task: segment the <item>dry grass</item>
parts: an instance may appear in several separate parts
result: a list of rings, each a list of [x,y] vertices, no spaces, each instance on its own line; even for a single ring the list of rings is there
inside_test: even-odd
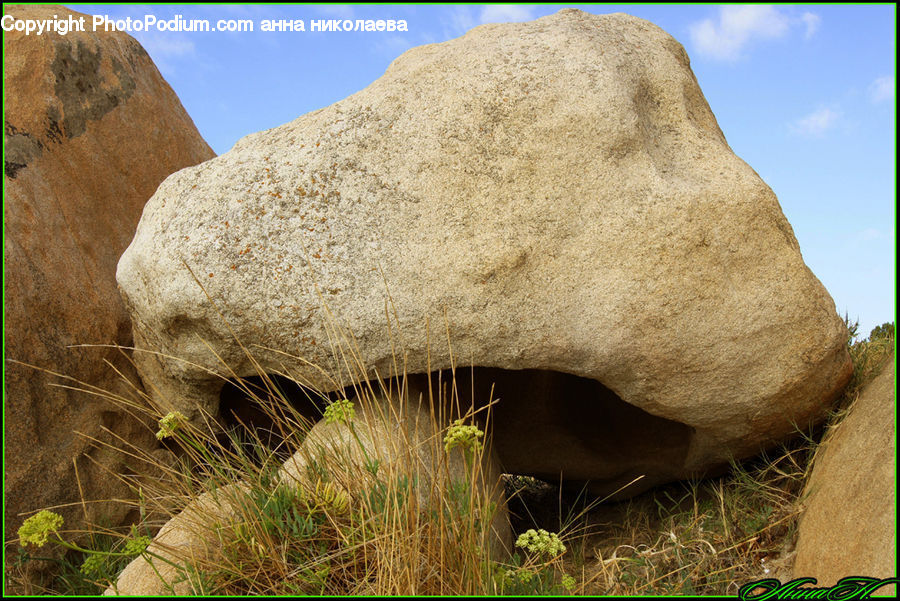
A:
[[[862,387],[871,381],[881,370],[885,364],[894,354],[896,341],[895,340],[894,325],[892,321],[877,327],[871,332],[868,338],[856,341],[851,340],[850,353],[853,364],[853,375],[844,393],[842,406],[855,399]],[[856,324],[848,324],[851,331],[854,335],[856,331]]]
[[[431,437],[420,438],[403,429],[399,439],[386,439],[377,424],[407,421],[407,400],[393,402],[396,414],[377,418],[386,405],[378,402],[389,391],[360,386],[354,400],[357,416],[346,425],[353,436],[342,438],[342,444],[312,449],[302,444],[311,426],[299,415],[291,415],[291,403],[276,396],[256,399],[277,425],[282,439],[277,449],[268,449],[255,430],[238,428],[224,446],[213,432],[178,432],[185,469],[177,470],[150,498],[165,500],[173,496],[198,502],[199,494],[211,490],[227,491],[217,499],[217,509],[228,508],[219,519],[192,521],[198,538],[212,542],[213,551],[200,561],[189,562],[172,550],[171,559],[184,566],[182,577],[189,585],[176,590],[207,594],[478,594],[489,559],[485,550],[491,548],[493,513],[499,509],[489,490],[480,490],[480,450],[469,449],[465,473],[453,472],[452,455],[465,451],[442,452],[444,428],[436,427],[436,413],[429,413]],[[289,481],[278,474],[285,457],[300,451],[302,466]],[[173,485],[181,495],[162,492]],[[243,482],[247,486],[225,488],[233,482]]]
[[[208,553],[189,556],[161,545],[148,549],[156,564],[175,573],[171,591],[208,594],[451,595],[570,593],[612,595],[686,594],[734,594],[747,581],[788,575],[801,497],[821,431],[803,433],[775,450],[732,468],[729,474],[709,481],[669,484],[624,502],[601,505],[527,478],[516,478],[507,491],[517,495],[518,532],[531,526],[559,532],[568,549],[564,555],[549,557],[516,549],[512,556],[491,555],[499,503],[483,468],[483,445],[446,451],[443,441],[452,418],[483,426],[490,416],[459,405],[452,369],[440,387],[416,392],[405,377],[365,380],[366,370],[349,337],[336,330],[344,372],[359,374],[362,384],[344,388],[341,396],[327,395],[305,387],[313,406],[324,406],[339,398],[353,398],[358,414],[345,427],[344,447],[313,452],[303,445],[316,417],[299,410],[272,375],[260,367],[254,381],[232,374],[230,379],[267,418],[266,430],[239,422],[226,431],[213,419],[185,425],[165,442],[171,452],[165,461],[119,440],[119,450],[154,468],[152,473],[127,477],[138,495],[132,503],[144,519],[129,533],[98,527],[92,534],[104,564],[88,575],[79,574],[80,561],[92,554],[71,554],[62,561],[61,580],[47,589],[31,587],[31,593],[92,593],[111,585],[125,562],[116,553],[137,536],[154,534],[164,522],[217,491],[216,510],[199,512],[189,528],[197,539],[207,541]],[[855,374],[830,421],[840,420],[857,394],[893,354],[893,331],[889,336],[873,338],[850,345]],[[398,423],[412,415],[421,397],[431,435],[422,438],[414,428],[379,450],[369,445],[379,422]],[[287,485],[278,472],[286,459],[307,448],[300,476]],[[7,583],[22,579],[21,562],[7,557]],[[136,386],[143,399],[114,399],[133,411],[153,404]],[[292,380],[289,362],[301,360],[288,357],[279,377]],[[406,373],[399,358],[394,373]]]
[[[173,517],[180,520],[183,536],[194,541],[189,548],[173,546],[170,538],[155,541],[137,562],[160,575],[158,593],[233,595],[375,595],[498,594],[508,591],[561,591],[560,560],[522,552],[512,555],[498,471],[485,473],[490,445],[477,438],[464,439],[454,448],[446,448],[445,436],[455,428],[454,421],[486,429],[490,419],[490,399],[478,408],[460,406],[453,370],[423,391],[411,391],[405,376],[370,380],[349,335],[341,338],[344,369],[336,372],[356,374],[360,383],[344,388],[334,381],[338,395],[318,392],[291,377],[290,362],[303,360],[287,356],[277,378],[259,366],[255,378],[242,378],[224,368],[229,382],[241,390],[267,427],[239,422],[229,428],[206,414],[192,424],[173,415],[175,425],[164,439],[168,454],[151,453],[119,438],[114,448],[151,469],[132,475],[109,474],[128,481],[137,499],[130,502],[143,518],[137,529],[127,533],[95,528],[112,542],[70,553],[62,563],[61,580],[47,589],[24,583],[30,593],[96,593],[114,585],[124,562],[118,553],[139,536],[154,534]],[[326,425],[300,410],[282,389],[284,381],[293,382],[310,396],[310,406],[326,407],[325,414],[340,401],[352,399],[355,416],[343,415]],[[107,397],[129,411],[152,411],[155,422],[165,417],[151,395],[134,386],[136,398]],[[32,554],[7,563],[7,583],[22,578],[21,565],[39,558]],[[282,471],[288,457],[299,466],[288,479]]]
[[[786,550],[786,543],[793,537],[798,509],[796,501],[802,490],[809,447],[798,443],[792,448],[782,447],[778,456],[762,456],[745,465],[734,465],[729,475],[710,480],[668,485],[612,507],[594,510],[586,519],[584,528],[590,532],[586,539],[584,565],[584,591],[593,594],[621,595],[676,594],[736,594],[742,584],[757,578],[775,576],[765,572]]]

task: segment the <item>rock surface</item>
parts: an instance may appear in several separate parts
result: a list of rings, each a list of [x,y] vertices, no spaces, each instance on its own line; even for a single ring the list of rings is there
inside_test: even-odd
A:
[[[845,418],[827,436],[815,459],[808,486],[804,512],[800,520],[793,577],[816,577],[820,586],[831,586],[845,576],[863,576],[889,578],[896,576],[896,525],[895,502],[896,428],[895,423],[894,366],[892,358],[881,373],[863,390]],[[884,587],[877,594],[888,594]]]
[[[56,372],[119,394],[126,388],[104,359],[136,380],[128,362],[114,349],[68,349],[75,344],[131,344],[131,325],[116,289],[115,270],[119,256],[131,240],[145,202],[168,174],[214,156],[172,91],[136,40],[123,33],[81,33],[30,35],[13,31],[4,34],[5,162],[5,313],[6,357]],[[94,449],[73,430],[108,442],[113,438],[103,427],[142,447],[155,446],[154,434],[122,411],[94,396],[50,386],[65,381],[9,361],[5,366],[5,540],[14,539],[24,512],[79,501],[79,482],[88,500],[122,497],[129,492],[105,470],[119,471],[125,458],[115,452]],[[43,19],[81,15],[60,6],[4,6],[4,13],[19,19]],[[88,504],[89,517],[115,521],[122,519],[122,504]],[[77,529],[84,512],[81,505],[56,509],[66,517],[66,526]]]
[[[148,554],[132,560],[120,574],[115,586],[107,589],[103,595],[152,596],[184,596],[202,593],[194,587],[197,583],[186,577],[187,572],[176,566],[183,566],[188,558],[200,565],[213,560],[220,551],[220,540],[216,536],[214,526],[224,526],[233,522],[240,513],[241,504],[246,496],[247,488],[242,484],[234,484],[217,490],[203,493],[164,525],[147,548]]]
[[[804,263],[796,240],[772,190],[727,145],[678,42],[647,21],[621,14],[598,16],[568,8],[534,22],[479,26],[459,39],[409,50],[367,89],[285,125],[245,137],[227,154],[169,177],[149,201],[134,240],[119,262],[117,280],[135,323],[135,343],[188,362],[139,356],[142,376],[156,387],[160,400],[183,410],[215,411],[221,382],[205,370],[226,372],[210,348],[240,376],[256,373],[247,348],[267,371],[285,370],[287,356],[264,349],[278,349],[335,372],[344,338],[332,331],[330,318],[349,331],[369,372],[386,378],[402,360],[410,374],[450,367],[452,356],[462,365],[566,374],[594,381],[612,393],[610,402],[633,406],[637,413],[578,410],[605,406],[591,398],[569,399],[546,385],[499,401],[505,411],[526,417],[535,406],[554,421],[519,425],[509,431],[496,419],[494,434],[505,468],[516,473],[593,479],[598,492],[613,490],[639,474],[669,444],[666,463],[633,492],[745,456],[795,431],[795,424],[818,419],[850,376],[845,329],[827,292]],[[599,436],[609,431],[611,417],[635,420],[615,452],[615,473],[593,469],[609,446],[591,429],[592,420],[607,420]],[[334,386],[313,367],[291,364],[297,376],[327,389]],[[657,431],[640,423],[643,414],[674,424],[655,444],[644,443]],[[396,329],[388,335],[388,313]]]

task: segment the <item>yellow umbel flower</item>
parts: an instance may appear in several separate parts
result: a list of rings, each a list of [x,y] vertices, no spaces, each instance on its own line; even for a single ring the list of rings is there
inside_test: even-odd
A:
[[[479,439],[485,434],[476,426],[472,425],[464,425],[464,419],[457,419],[449,429],[444,439],[445,448],[448,453],[452,448],[459,446],[464,449],[469,449],[477,453],[483,445]]]
[[[324,416],[326,423],[348,423],[355,418],[355,410],[353,402],[347,399],[342,399],[329,404],[324,411]]]
[[[557,533],[551,533],[543,529],[538,530],[530,529],[519,536],[516,542],[516,546],[538,555],[546,555],[551,558],[553,558],[566,552],[566,548],[559,539]]]
[[[50,533],[57,532],[62,526],[64,522],[63,517],[56,513],[47,510],[43,510],[38,513],[25,520],[17,532],[22,546],[29,544],[38,547],[42,547],[47,541]]]
[[[106,557],[98,554],[88,556],[80,567],[80,571],[87,576],[101,576],[104,572],[106,568]]]
[[[165,438],[173,436],[176,431],[183,426],[187,419],[183,414],[177,411],[172,411],[158,421],[160,429],[156,434],[157,439],[161,440]]]
[[[136,536],[138,537],[128,539],[125,544],[124,552],[129,555],[138,555],[143,553],[151,543],[151,539],[147,536]]]

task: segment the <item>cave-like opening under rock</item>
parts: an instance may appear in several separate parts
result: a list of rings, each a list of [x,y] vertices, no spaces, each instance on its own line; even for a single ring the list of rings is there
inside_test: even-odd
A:
[[[595,380],[552,370],[508,370],[496,368],[457,368],[455,376],[456,397],[463,412],[469,407],[482,407],[492,400],[489,418],[491,440],[505,472],[531,476],[577,489],[587,485],[589,490],[604,496],[621,487],[626,487],[615,499],[636,494],[659,482],[673,480],[684,464],[694,429],[682,423],[653,415],[621,399],[614,391]],[[426,391],[429,384],[424,376],[415,376],[410,379]],[[446,372],[441,377],[443,389],[449,391],[449,378]],[[432,391],[438,388],[437,377],[432,375]],[[637,478],[641,478],[634,485],[626,486]]]
[[[223,425],[232,432],[231,436],[246,442],[260,442],[270,450],[277,449],[289,434],[284,430],[291,423],[310,426],[319,420],[328,403],[335,395],[324,395],[280,374],[267,374],[229,380],[221,388],[219,399],[219,412]],[[281,453],[288,453],[289,449],[281,449]]]
[[[477,366],[457,369],[454,376],[447,370],[431,374],[431,383],[425,374],[408,375],[406,383],[411,397],[421,395],[427,401],[430,394],[446,420],[476,410],[477,420],[489,429],[489,437],[506,473],[532,476],[576,488],[586,485],[595,493],[605,495],[621,487],[627,487],[616,498],[637,494],[654,484],[674,479],[683,466],[693,432],[687,425],[653,415],[624,401],[599,381],[551,370],[509,370]],[[243,378],[243,385],[256,392],[253,396],[230,381],[223,387],[220,397],[220,412],[226,422],[233,424],[238,420],[258,431],[274,432],[274,440],[281,440],[269,414],[258,407],[258,400],[279,396],[312,423],[318,420],[329,400],[344,397],[353,399],[357,391],[352,387],[322,395],[281,375]],[[397,391],[396,381],[383,386]],[[373,389],[380,390],[381,384],[373,383]],[[483,408],[493,400],[489,412]]]

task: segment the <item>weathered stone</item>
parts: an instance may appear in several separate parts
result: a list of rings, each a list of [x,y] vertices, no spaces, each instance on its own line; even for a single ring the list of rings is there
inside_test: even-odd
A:
[[[103,361],[107,360],[134,380],[136,375],[123,355],[113,349],[69,349],[75,344],[131,344],[131,325],[116,289],[115,270],[118,258],[131,239],[145,203],[166,175],[214,156],[138,41],[123,33],[81,33],[29,35],[12,31],[4,33],[5,165],[5,357],[68,376],[119,395],[128,388]],[[74,430],[108,443],[115,439],[104,428],[141,448],[155,446],[154,434],[123,411],[97,397],[56,387],[51,384],[77,385],[10,361],[5,366],[5,538],[12,541],[26,511],[64,504],[74,504],[57,509],[66,519],[67,528],[78,529],[86,510],[91,520],[120,521],[126,508],[120,503],[78,504],[81,489],[88,500],[120,499],[129,491],[110,474],[120,470],[126,457],[113,451],[94,448]],[[81,15],[60,6],[4,6],[4,13],[19,19],[47,19]]]
[[[815,577],[819,586],[832,586],[845,576],[864,576],[880,578],[896,577],[896,554],[895,467],[896,463],[894,373],[893,360],[889,360],[883,371],[863,390],[845,418],[826,437],[816,456],[806,492],[805,508],[800,520],[793,577]],[[883,588],[877,594],[888,594],[888,588]]]
[[[222,382],[205,370],[227,373],[219,359],[241,376],[257,373],[245,350],[249,348],[264,369],[279,372],[289,361],[283,351],[323,367],[333,380],[306,364],[288,366],[296,375],[325,389],[334,388],[343,338],[329,329],[335,323],[350,330],[361,360],[382,378],[402,364],[409,374],[450,367],[452,353],[462,365],[529,371],[528,378],[580,377],[597,386],[565,385],[590,397],[569,398],[545,382],[500,395],[493,436],[505,468],[516,473],[594,481],[597,492],[609,492],[645,473],[631,492],[727,463],[795,432],[795,425],[819,418],[850,376],[845,329],[828,294],[804,263],[796,240],[772,190],[728,146],[677,41],[646,21],[621,14],[598,16],[567,8],[534,22],[480,26],[457,40],[412,49],[394,61],[383,77],[355,95],[277,128],[245,137],[228,154],[168,177],[148,204],[134,240],[120,261],[117,280],[135,323],[136,343],[180,360],[140,354],[140,371],[162,400],[184,411],[215,410]],[[613,446],[616,420],[627,421]]]
[[[196,571],[189,571],[195,566],[203,566],[222,552],[220,540],[216,535],[216,528],[231,525],[238,517],[248,489],[244,484],[238,483],[213,491],[203,493],[164,525],[147,548],[148,553],[132,560],[121,573],[115,584],[105,591],[103,595],[156,596],[201,594]]]

